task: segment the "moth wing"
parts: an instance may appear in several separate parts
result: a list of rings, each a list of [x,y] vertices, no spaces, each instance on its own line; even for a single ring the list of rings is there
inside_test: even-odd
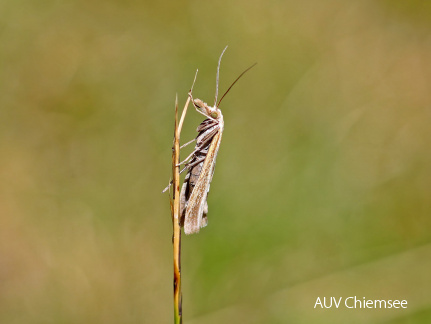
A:
[[[184,222],[184,216],[186,204],[186,193],[188,185],[187,178],[186,178],[182,186],[182,188],[180,194],[180,223],[181,227]]]
[[[207,226],[208,222],[207,214],[208,212],[208,205],[207,200],[205,200],[203,212],[202,222],[201,224],[201,228]]]
[[[207,226],[206,212],[207,214],[208,208],[206,201],[207,195],[214,170],[217,153],[220,145],[222,134],[222,127],[219,132],[215,135],[209,149],[205,160],[197,183],[194,188],[188,201],[185,213],[184,230],[185,234],[189,234],[198,233],[201,227]]]

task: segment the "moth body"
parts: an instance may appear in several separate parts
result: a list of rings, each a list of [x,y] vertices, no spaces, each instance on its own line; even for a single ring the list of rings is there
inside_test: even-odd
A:
[[[190,234],[199,232],[200,228],[204,227],[208,224],[207,215],[208,211],[207,198],[215,166],[216,158],[220,143],[224,125],[223,117],[221,111],[216,107],[211,107],[199,99],[195,99],[193,102],[197,110],[207,117],[197,128],[198,134],[192,157],[186,166],[188,171],[183,184],[180,196],[180,207],[181,225],[184,226],[184,233]]]
[[[214,106],[210,106],[206,103],[199,99],[193,99],[190,91],[189,95],[192,98],[192,102],[197,111],[207,118],[197,127],[196,145],[193,152],[183,162],[187,162],[185,168],[188,171],[183,184],[180,195],[180,223],[184,228],[185,234],[198,233],[201,228],[206,226],[208,222],[207,217],[208,210],[207,197],[214,172],[217,154],[219,149],[224,128],[224,122],[221,110],[218,108],[222,100],[232,87],[242,76],[245,73],[252,68],[254,64],[241,73],[237,79],[230,86],[217,103],[220,62],[226,47],[219,58],[216,79],[216,88]]]

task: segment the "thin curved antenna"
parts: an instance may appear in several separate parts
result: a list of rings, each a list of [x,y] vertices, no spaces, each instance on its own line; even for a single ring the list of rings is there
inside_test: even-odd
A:
[[[218,93],[219,77],[219,73],[220,65],[222,57],[228,46],[226,46],[222,52],[218,62],[217,72],[216,77],[216,86],[215,99],[214,106],[216,105],[217,101]]]
[[[198,70],[197,68],[195,75],[193,83],[191,87],[190,92],[192,92],[197,76],[198,72]]]
[[[224,94],[220,100],[217,105],[218,108],[222,100],[225,96],[230,90],[237,81],[248,71],[258,63],[255,63],[252,65],[239,75],[239,76],[231,85]]]

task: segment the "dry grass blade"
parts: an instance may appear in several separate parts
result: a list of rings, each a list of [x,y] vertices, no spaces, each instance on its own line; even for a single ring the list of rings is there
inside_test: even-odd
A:
[[[173,185],[173,197],[171,201],[171,209],[173,224],[173,239],[174,273],[174,323],[177,324],[182,323],[182,304],[181,281],[181,230],[179,213],[180,205],[180,168],[179,164],[180,160],[180,134],[191,96],[188,97],[181,116],[180,122],[178,124],[178,96],[176,96],[175,107],[175,123],[174,138],[172,159]]]

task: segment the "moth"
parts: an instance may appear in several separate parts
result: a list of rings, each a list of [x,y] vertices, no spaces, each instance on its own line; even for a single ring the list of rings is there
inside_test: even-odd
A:
[[[245,73],[253,67],[256,63],[245,70],[231,85],[218,102],[217,101],[218,94],[219,74],[221,59],[227,47],[227,45],[221,54],[218,63],[216,81],[216,88],[214,106],[210,106],[206,103],[199,99],[193,99],[192,95],[190,94],[193,105],[197,111],[207,117],[197,128],[198,135],[195,139],[182,146],[183,147],[195,141],[196,143],[194,150],[180,165],[185,164],[184,168],[181,172],[188,170],[181,189],[180,198],[180,223],[184,228],[185,234],[189,234],[198,233],[202,227],[207,226],[208,222],[207,216],[208,210],[207,197],[214,172],[217,154],[219,150],[220,145],[224,128],[224,122],[223,115],[219,107],[222,100],[232,87],[242,76]]]

